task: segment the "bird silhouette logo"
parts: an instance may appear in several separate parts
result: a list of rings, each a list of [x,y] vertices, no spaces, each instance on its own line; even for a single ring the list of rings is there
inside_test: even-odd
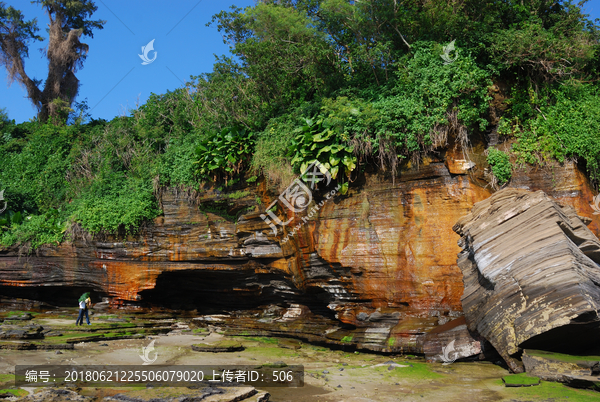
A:
[[[444,60],[444,65],[450,64],[454,62],[457,59],[455,45],[455,40],[451,41],[448,45],[443,47],[443,52],[440,57]],[[450,55],[451,52],[455,52],[454,57],[455,58],[451,58]]]
[[[155,340],[152,340],[146,347],[142,347],[142,350],[143,354],[138,356],[144,361],[143,365],[146,365],[154,363],[157,359],[158,355],[154,350],[154,346]],[[155,354],[153,359],[150,359],[149,354],[153,352],[155,353]]]
[[[458,356],[458,355],[457,351],[456,353],[454,347],[455,340],[452,340],[447,346],[442,348],[443,353],[442,357],[443,365],[447,365],[452,363],[456,360]],[[450,353],[454,353],[453,357],[450,357]]]
[[[156,60],[157,56],[157,52],[155,51],[154,50],[153,45],[155,39],[152,39],[146,46],[142,46],[141,48],[142,50],[142,54],[138,54],[138,55],[142,60],[143,61],[142,65],[147,65],[151,63]],[[148,55],[152,50],[155,53],[153,58],[149,59]]]
[[[592,214],[597,215],[599,215],[600,213],[600,193],[593,198],[593,204],[590,204],[590,205],[595,212]],[[0,195],[1,197],[1,192]]]
[[[0,209],[0,214],[5,211],[7,207],[7,203],[4,199],[4,191],[6,190],[2,190],[1,192],[0,190],[0,201],[5,203],[2,209]]]

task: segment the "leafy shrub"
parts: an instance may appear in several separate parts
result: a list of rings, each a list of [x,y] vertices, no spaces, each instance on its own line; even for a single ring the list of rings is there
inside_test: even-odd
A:
[[[183,137],[175,137],[170,140],[165,151],[161,156],[159,172],[162,185],[181,186],[186,186],[198,189],[197,164],[194,164],[197,160],[196,150],[198,142],[200,141],[200,136],[193,132]]]
[[[306,124],[296,129],[296,134],[289,149],[289,155],[292,157],[291,162],[292,167],[299,168],[299,172],[304,172],[311,163],[318,161],[323,164],[324,168],[328,170],[334,180],[340,171],[345,175],[349,177],[351,172],[355,169],[357,160],[353,153],[353,148],[344,141],[341,135],[336,132],[330,125],[326,119],[320,118],[315,122],[311,119],[306,119]]]
[[[132,233],[143,221],[152,219],[160,214],[151,183],[142,179],[128,178],[121,173],[115,173],[96,181],[70,205],[72,219],[91,233],[104,231],[115,235],[122,228],[128,233]]]
[[[200,177],[204,179],[210,179],[212,175],[216,180],[220,175],[227,180],[237,174],[248,166],[248,161],[253,151],[255,141],[253,133],[249,132],[244,129],[232,128],[226,128],[221,131],[214,133],[196,147],[197,164],[198,164],[197,172]]]
[[[512,174],[512,166],[509,155],[502,151],[494,148],[489,148],[488,151],[487,161],[491,168],[493,174],[501,185],[507,182],[510,178]]]
[[[574,158],[579,157],[584,160],[591,178],[597,182],[600,178],[600,133],[598,129],[600,125],[600,92],[596,86],[587,84],[561,86],[551,91],[548,96],[529,100],[534,108],[539,110],[534,117],[523,123],[515,119],[512,128],[512,135],[518,140],[513,146],[513,150],[519,162],[542,164],[550,158],[563,162],[567,158]]]
[[[386,139],[391,139],[400,158],[433,148],[445,145],[448,131],[461,132],[461,127],[469,127],[482,130],[486,128],[487,122],[485,118],[488,108],[488,88],[491,84],[491,73],[478,65],[472,56],[457,48],[454,62],[445,65],[440,55],[442,50],[440,45],[430,42],[420,42],[413,45],[415,51],[414,55],[407,55],[399,61],[398,81],[392,95],[375,102],[374,107],[378,110],[381,117],[374,125],[376,136],[375,146],[380,153],[387,151],[381,148]]]
[[[59,243],[63,240],[65,232],[69,223],[60,216],[60,211],[56,210],[51,210],[43,215],[32,215],[23,218],[20,211],[4,218],[0,218],[0,225],[4,229],[0,235],[0,245],[5,246],[9,246],[16,243],[21,244],[30,243],[30,247],[34,249],[41,245],[51,243]],[[10,226],[7,226],[9,219],[11,222]]]

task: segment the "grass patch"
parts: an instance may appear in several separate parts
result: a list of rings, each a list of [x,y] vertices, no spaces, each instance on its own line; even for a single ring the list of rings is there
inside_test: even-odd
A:
[[[40,314],[41,313],[26,311],[22,311],[19,310],[15,311],[11,311],[4,313],[0,313],[0,317],[7,317],[20,316],[25,314],[29,314],[33,317]]]
[[[269,344],[278,344],[278,340],[277,338],[265,337],[243,337],[247,340],[259,342]]]
[[[195,334],[201,333],[205,333],[209,331],[208,330],[207,328],[195,328],[197,329],[193,329],[191,332]]]
[[[346,336],[345,336],[341,338],[341,342],[346,343],[350,343],[352,341],[353,337],[353,335],[348,335]]]
[[[240,199],[246,197],[250,195],[250,191],[237,191],[226,195],[227,198],[235,200]]]
[[[134,328],[139,326],[133,323],[92,323],[91,327],[87,325],[78,326],[74,324],[70,324],[66,326],[53,327],[54,330],[63,331],[82,331],[86,332],[91,331],[96,331],[121,329]]]
[[[538,377],[531,376],[526,373],[519,373],[521,374],[507,375],[502,378],[507,387],[514,386],[525,386],[538,385],[540,381]]]
[[[29,394],[26,390],[20,389],[0,389],[0,394],[9,393],[13,394],[15,396],[20,397],[25,396]]]
[[[372,367],[363,367],[347,372],[351,375],[366,378],[372,377],[375,372],[378,375],[383,375],[383,379],[396,381],[405,379],[406,380],[438,379],[445,378],[446,376],[432,371],[427,363],[411,363],[412,367],[397,367],[392,370],[388,370],[388,366]]]
[[[12,381],[13,383],[15,379],[15,375],[11,374],[0,374],[0,384],[6,383]]]
[[[289,357],[295,357],[299,355],[291,350],[277,347],[265,346],[256,346],[254,347],[246,347],[245,351],[250,354],[259,355],[260,357],[271,358],[275,358],[277,359]]]

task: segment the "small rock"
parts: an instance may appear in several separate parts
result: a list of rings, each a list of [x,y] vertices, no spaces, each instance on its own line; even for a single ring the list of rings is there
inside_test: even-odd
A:
[[[395,367],[393,365],[389,365],[391,366],[388,366],[388,371],[394,370]]]
[[[339,371],[344,371],[344,368],[339,368]]]
[[[63,354],[60,350],[56,350],[55,353],[55,354],[59,355],[57,354]]]
[[[338,385],[337,388],[342,388],[342,386],[340,385]]]
[[[101,343],[103,344],[99,344],[99,346],[110,346],[106,343]]]
[[[347,366],[349,364],[345,363],[342,363],[343,366]]]
[[[321,373],[325,374],[329,374],[329,371],[327,370],[325,370]]]

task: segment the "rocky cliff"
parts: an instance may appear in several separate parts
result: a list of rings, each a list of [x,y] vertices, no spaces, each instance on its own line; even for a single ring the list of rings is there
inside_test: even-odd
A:
[[[462,299],[465,316],[469,329],[482,335],[491,343],[515,372],[523,371],[520,358],[524,348],[540,349],[566,353],[581,353],[595,348],[600,329],[600,240],[584,225],[590,220],[578,216],[571,206],[561,206],[542,191],[532,192],[519,189],[505,189],[476,204],[471,213],[461,219],[454,228],[461,237],[460,244],[464,250],[459,254],[458,264],[463,272],[465,289]]]
[[[235,188],[236,192],[223,192],[213,189],[194,196],[166,188],[160,199],[164,215],[143,229],[139,235],[120,238],[77,239],[67,243],[42,247],[32,254],[20,253],[17,248],[0,251],[0,292],[3,296],[41,300],[54,304],[71,304],[82,290],[93,289],[95,299],[106,296],[116,306],[161,306],[178,309],[194,310],[197,315],[228,312],[223,319],[239,330],[268,331],[373,350],[422,352],[423,335],[434,328],[462,315],[463,276],[456,262],[458,235],[452,231],[453,224],[470,212],[474,204],[488,198],[493,192],[484,180],[481,158],[472,162],[450,149],[442,159],[426,161],[418,167],[405,166],[395,180],[380,174],[366,174],[351,186],[348,194],[327,199],[324,191],[316,192],[311,205],[321,205],[310,214],[278,211],[279,217],[292,220],[283,232],[274,233],[260,216],[278,195],[277,191],[262,184]],[[599,223],[590,206],[592,193],[585,177],[574,164],[567,164],[534,171],[515,171],[511,186],[532,190],[541,190],[565,204],[572,205],[579,215],[594,218],[589,228],[598,235]]]

